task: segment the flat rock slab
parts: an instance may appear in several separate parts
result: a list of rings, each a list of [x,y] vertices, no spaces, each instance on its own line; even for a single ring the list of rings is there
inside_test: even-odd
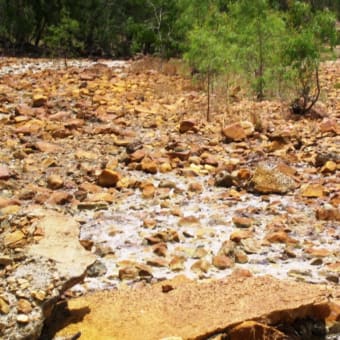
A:
[[[29,247],[28,254],[34,256],[42,256],[54,260],[59,273],[68,278],[74,278],[83,276],[87,267],[91,265],[95,260],[95,256],[82,247],[79,241],[79,224],[71,217],[58,214],[53,214],[43,218],[39,223],[38,227],[44,231],[44,237],[36,244]]]
[[[185,280],[179,284],[174,281],[167,281],[151,286],[146,286],[141,288],[101,292],[68,301],[71,314],[69,322],[75,321],[59,332],[56,336],[68,336],[81,331],[81,339],[94,339],[98,340],[115,339],[147,340],[177,337],[184,339],[204,339],[210,335],[229,330],[234,326],[246,320],[254,320],[267,324],[273,324],[310,316],[326,319],[330,313],[329,306],[330,301],[339,301],[340,289],[331,290],[325,286],[285,281],[280,281],[269,276],[232,279],[226,281],[214,281],[206,283],[199,283]]]

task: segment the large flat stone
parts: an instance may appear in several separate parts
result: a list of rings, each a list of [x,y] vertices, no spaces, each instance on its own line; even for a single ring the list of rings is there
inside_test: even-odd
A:
[[[95,255],[85,250],[81,245],[79,241],[79,225],[72,217],[59,214],[52,214],[41,219],[38,225],[44,232],[44,236],[42,240],[28,248],[28,254],[32,256],[42,256],[54,260],[59,274],[67,278],[75,278],[83,276],[88,266],[92,264],[96,259]]]
[[[72,323],[57,335],[65,336],[81,332],[81,339],[88,339],[105,340],[109,339],[130,340],[146,339],[150,340],[176,336],[183,339],[204,339],[208,336],[223,331],[229,330],[244,321],[255,320],[264,324],[272,324],[309,316],[314,316],[324,319],[330,314],[328,302],[340,298],[340,288],[336,291],[331,291],[325,286],[285,281],[281,281],[267,276],[233,279],[226,281],[215,281],[203,284],[189,281],[184,281],[179,284],[168,282],[131,290],[123,290],[97,293],[69,301],[69,306],[71,310],[71,320],[77,320],[77,323]]]

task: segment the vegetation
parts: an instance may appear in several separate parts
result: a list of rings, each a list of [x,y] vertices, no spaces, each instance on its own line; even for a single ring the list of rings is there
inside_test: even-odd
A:
[[[210,95],[215,83],[220,79],[231,79],[231,75],[236,72],[246,79],[253,94],[259,101],[274,94],[282,96],[282,89],[290,88],[294,83],[296,95],[293,105],[294,112],[305,113],[313,106],[319,96],[318,68],[321,54],[325,46],[331,48],[339,42],[335,29],[336,17],[340,18],[340,8],[339,1],[325,0],[318,1],[308,0],[209,0],[205,1],[193,0],[44,0],[0,0],[0,45],[4,53],[31,53],[65,57],[70,56],[101,56],[130,57],[137,53],[158,55],[163,58],[174,56],[184,56],[195,73],[199,73],[206,81],[208,98],[207,119],[210,120]]]

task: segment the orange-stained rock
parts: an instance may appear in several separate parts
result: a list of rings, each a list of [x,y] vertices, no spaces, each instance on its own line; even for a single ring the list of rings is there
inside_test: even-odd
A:
[[[278,232],[274,232],[267,234],[266,239],[268,241],[271,243],[298,243],[298,241],[290,237],[286,232],[282,231],[276,231]]]
[[[108,169],[104,169],[100,174],[97,179],[98,186],[99,185],[103,187],[112,187],[116,186],[117,182],[121,179],[121,174],[115,171]]]
[[[179,131],[180,133],[184,133],[190,131],[197,132],[196,122],[192,120],[185,120],[180,123]]]
[[[223,128],[222,131],[223,136],[227,139],[233,141],[239,141],[245,139],[247,136],[246,132],[243,128],[239,123],[234,123]]]
[[[211,334],[216,334],[224,330],[230,330],[236,325],[240,325],[245,322],[239,329],[246,331],[247,326],[254,330],[258,322],[264,323],[259,326],[269,336],[265,339],[274,339],[271,335],[279,335],[269,325],[291,321],[308,317],[324,320],[329,318],[329,326],[335,323],[339,314],[331,304],[337,307],[336,298],[340,293],[338,286],[333,288],[320,285],[289,281],[281,281],[268,276],[252,277],[241,277],[202,283],[185,280],[177,282],[178,280],[163,281],[158,284],[145,286],[137,289],[126,289],[106,291],[86,295],[69,301],[70,316],[63,323],[67,328],[58,331],[57,336],[69,336],[81,331],[83,339],[95,339],[99,340],[114,339],[126,340],[135,339],[137,334],[140,339],[157,340],[174,336],[186,339],[208,339]],[[85,309],[89,312],[81,315],[81,321],[72,322],[80,311]],[[132,270],[129,278],[133,278],[138,275],[137,271]],[[245,337],[240,340],[253,338]],[[251,324],[250,320],[257,320]]]
[[[332,132],[338,134],[340,133],[340,125],[336,120],[330,119],[326,119],[322,121],[319,126],[321,132]]]
[[[141,162],[142,170],[147,173],[156,174],[158,170],[158,166],[156,162],[149,158],[145,157]]]
[[[130,155],[130,161],[133,162],[141,162],[146,155],[146,151],[143,149],[139,149],[137,150]]]
[[[232,232],[229,238],[230,238],[231,241],[239,243],[241,240],[253,237],[254,233],[250,230],[236,230]]]
[[[253,220],[253,219],[241,216],[236,216],[238,215],[234,216],[233,216],[232,220],[236,227],[243,228],[247,228],[251,227],[254,221]]]
[[[146,183],[142,188],[142,194],[143,198],[150,199],[148,198],[153,198],[155,195],[156,190],[155,186],[151,183]]]
[[[229,257],[224,255],[217,255],[213,257],[212,264],[217,268],[222,270],[224,269],[231,268],[234,264],[233,260]]]
[[[21,205],[21,202],[20,201],[16,199],[6,198],[0,197],[0,209],[3,208],[14,205]]]
[[[319,208],[318,210],[317,208],[316,215],[317,219],[321,220],[332,221],[340,221],[340,208]]]
[[[57,189],[61,188],[64,184],[64,182],[62,178],[58,175],[52,175],[48,177],[47,182],[48,188],[53,189]]]

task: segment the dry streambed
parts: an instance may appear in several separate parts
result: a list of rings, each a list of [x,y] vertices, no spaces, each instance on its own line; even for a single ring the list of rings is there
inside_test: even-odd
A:
[[[339,281],[340,262],[339,253],[340,194],[339,169],[339,90],[335,85],[340,73],[340,62],[325,63],[321,79],[327,100],[312,117],[287,119],[284,105],[274,102],[254,103],[241,98],[234,104],[235,116],[242,118],[241,122],[232,123],[221,130],[218,114],[215,123],[207,124],[198,119],[197,113],[202,111],[206,98],[201,92],[193,91],[188,81],[175,74],[166,75],[155,70],[142,70],[131,63],[70,61],[68,70],[52,61],[3,59],[1,63],[0,104],[1,143],[0,158],[1,207],[0,248],[0,334],[6,339],[18,339],[39,334],[44,319],[50,315],[51,308],[62,295],[73,296],[101,289],[156,282],[182,274],[196,280],[223,278],[231,274],[246,276],[270,274],[280,279],[337,285]],[[261,127],[250,121],[250,112],[261,120]]]

